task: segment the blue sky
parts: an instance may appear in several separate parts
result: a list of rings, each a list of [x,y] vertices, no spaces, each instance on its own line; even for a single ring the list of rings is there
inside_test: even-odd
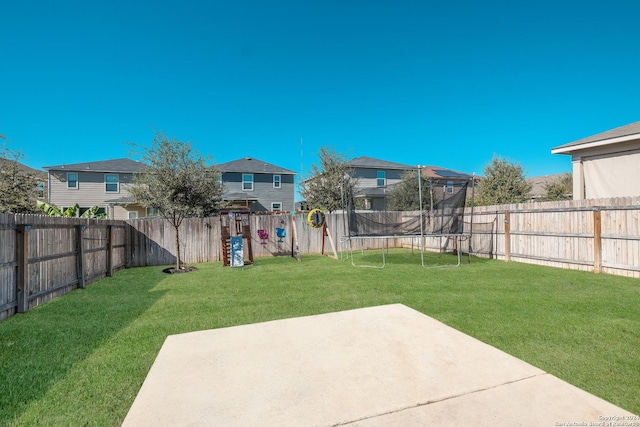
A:
[[[148,146],[157,128],[171,137],[191,142],[196,150],[220,163],[251,156],[307,175],[320,146],[329,146],[349,157],[368,156],[411,165],[436,165],[479,175],[495,154],[523,166],[528,177],[571,171],[570,157],[550,154],[553,147],[640,120],[640,31],[637,25],[640,3],[636,1],[405,1],[241,1],[22,1],[0,2],[0,134],[7,136],[9,148],[21,150],[24,163],[36,167],[127,157],[131,153],[126,141]]]

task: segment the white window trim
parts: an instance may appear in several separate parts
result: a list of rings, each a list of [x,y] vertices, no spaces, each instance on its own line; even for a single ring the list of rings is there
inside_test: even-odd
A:
[[[242,191],[253,191],[254,189],[254,174],[247,173],[243,173],[242,176],[242,181],[241,185]],[[249,189],[245,189],[245,182],[249,183],[249,181],[245,181],[245,176],[250,176],[251,178],[250,185],[251,183],[251,188]]]
[[[104,176],[104,180],[105,188],[104,186],[105,193],[119,193],[120,191],[120,178],[119,174],[115,173],[105,173]],[[107,176],[109,175],[114,175],[118,177],[118,180],[116,184],[117,188],[115,191],[107,191],[107,184],[109,184],[107,181]]]
[[[282,202],[272,202],[271,205],[271,211],[283,211],[283,206]],[[278,209],[275,209],[274,205],[276,205],[276,204],[280,206]]]
[[[273,188],[277,188],[278,189],[282,188],[282,176],[279,174],[274,174],[273,177]],[[276,177],[278,178],[276,181]]]
[[[128,219],[138,219],[138,212],[136,211],[128,211]]]
[[[449,194],[453,194],[454,192],[454,185],[455,185],[453,181],[447,181],[446,186],[446,193]]]
[[[76,172],[68,172],[66,173],[67,181],[67,189],[71,189],[76,190],[79,188],[79,174]],[[70,174],[74,174],[76,176],[75,183],[76,184],[74,187],[70,187],[69,184],[70,181],[69,176]]]

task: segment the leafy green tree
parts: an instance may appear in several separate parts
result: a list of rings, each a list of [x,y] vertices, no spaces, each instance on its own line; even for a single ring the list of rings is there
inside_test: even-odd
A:
[[[531,184],[528,183],[524,175],[524,170],[521,165],[512,163],[495,155],[491,162],[484,167],[482,180],[481,178],[477,188],[478,196],[476,200],[478,205],[493,205],[519,203],[527,201],[531,190]]]
[[[15,152],[7,148],[4,144],[0,144],[0,212],[25,213],[32,213],[37,212],[35,201],[37,193],[38,180],[31,174],[21,169],[19,162],[21,156],[19,152]],[[2,135],[0,135],[0,139],[7,139]]]
[[[573,185],[573,181],[571,173],[567,173],[562,175],[559,179],[545,186],[546,194],[544,198],[545,201],[555,201],[570,200],[572,199]]]
[[[313,163],[310,177],[303,181],[300,191],[301,194],[310,208],[317,208],[331,212],[344,208],[344,197],[348,194],[352,194],[356,182],[352,175],[352,171],[348,164],[345,156],[336,152],[333,148],[326,147],[320,147],[318,156],[319,160],[319,165]]]
[[[429,211],[432,200],[431,182],[427,179],[421,176],[420,186],[417,179],[418,171],[407,171],[403,174],[402,179],[393,189],[389,195],[387,206],[389,210],[404,211],[420,210],[420,187],[422,190],[422,208]],[[436,203],[434,199],[433,203]]]
[[[179,227],[185,218],[192,217],[202,217],[210,215],[218,210],[223,190],[219,177],[222,173],[212,165],[208,165],[204,158],[192,149],[190,143],[167,138],[162,132],[157,132],[150,147],[145,147],[140,161],[146,165],[135,179],[130,189],[131,194],[136,198],[137,202],[146,207],[158,209],[159,214],[173,226],[175,233],[176,255],[176,270],[181,270],[181,259]]]

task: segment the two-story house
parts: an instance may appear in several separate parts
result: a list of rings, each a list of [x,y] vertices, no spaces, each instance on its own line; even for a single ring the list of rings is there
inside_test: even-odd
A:
[[[225,208],[242,208],[254,211],[289,211],[294,209],[295,187],[294,180],[296,173],[292,171],[252,157],[246,157],[240,159],[216,165],[216,168],[222,172],[221,177],[224,190],[222,200]]]
[[[354,198],[362,200],[361,204],[365,210],[385,210],[388,196],[392,190],[394,185],[402,181],[402,177],[406,171],[415,170],[415,167],[407,165],[363,156],[347,161],[346,164],[351,170],[351,175],[356,181],[354,192]]]
[[[44,167],[48,172],[48,180],[49,202],[62,209],[78,204],[80,208],[79,215],[94,206],[100,207],[99,213],[106,213],[109,218],[116,219],[130,219],[147,216],[155,216],[143,207],[135,203],[128,189],[132,182],[134,175],[142,170],[144,164],[126,158],[110,160],[61,165]]]

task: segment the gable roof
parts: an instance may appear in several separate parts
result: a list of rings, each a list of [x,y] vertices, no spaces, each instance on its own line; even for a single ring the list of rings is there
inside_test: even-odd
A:
[[[126,158],[119,159],[100,161],[71,164],[66,164],[55,166],[49,166],[42,168],[50,171],[73,171],[104,172],[111,172],[134,173],[139,172],[144,168],[145,164]]]
[[[406,170],[412,170],[417,169],[413,166],[407,165],[373,158],[364,156],[361,156],[346,162],[347,165],[353,167],[376,169],[383,169]]]
[[[290,174],[295,176],[296,172],[274,165],[252,157],[245,157],[240,159],[216,165],[216,168],[223,172],[259,173]]]
[[[579,149],[590,148],[597,146],[606,145],[620,142],[624,142],[636,139],[640,139],[640,121],[626,125],[572,142],[551,149],[553,154],[567,154]]]

